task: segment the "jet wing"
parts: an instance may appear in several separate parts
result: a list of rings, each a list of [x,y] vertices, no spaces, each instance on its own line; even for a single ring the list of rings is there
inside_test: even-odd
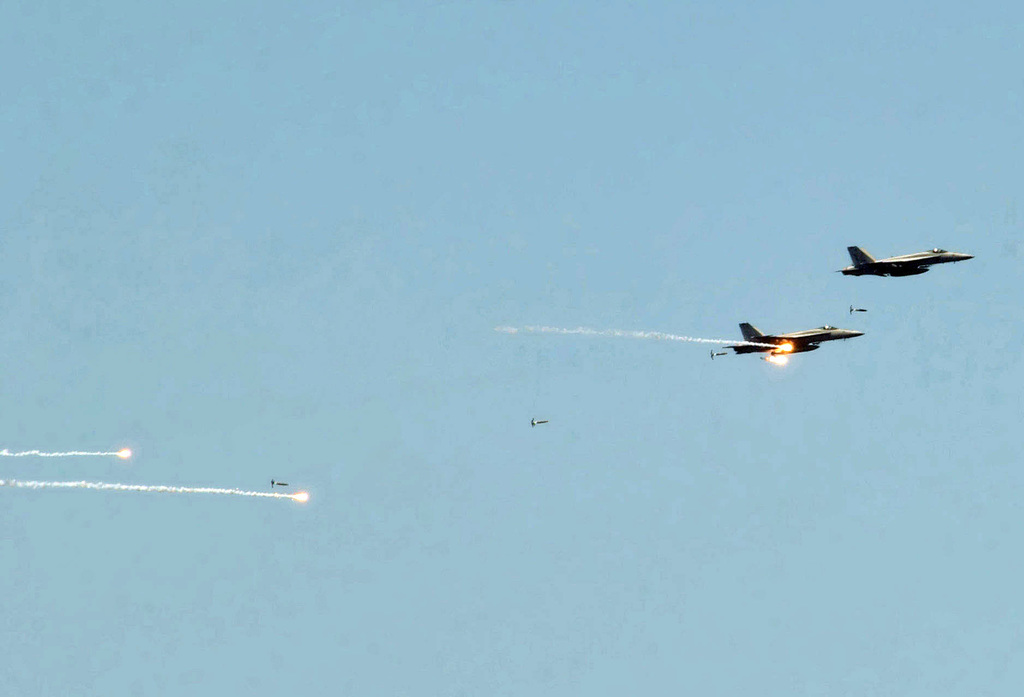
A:
[[[891,276],[905,276],[921,274],[929,271],[931,261],[927,260],[916,260],[918,261],[888,263],[881,266],[884,272]]]

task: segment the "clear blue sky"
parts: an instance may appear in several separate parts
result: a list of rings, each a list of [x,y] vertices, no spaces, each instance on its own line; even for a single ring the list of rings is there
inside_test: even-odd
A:
[[[311,503],[70,491],[0,491],[0,685],[6,695],[199,695],[1016,695],[1024,681],[1020,411],[1024,229],[1024,12],[1018,3],[607,3],[551,2],[348,3],[64,3],[28,1],[0,5],[1,412],[0,448],[135,449],[134,460],[3,460],[0,477],[263,488],[275,476],[312,491]],[[495,325],[593,326],[736,338],[741,320],[775,332],[831,324],[864,330],[866,336],[796,357],[782,370],[748,356],[709,362],[705,346],[593,338],[496,334]],[[976,254],[974,261],[899,280],[836,275],[853,243],[881,256],[939,247]]]

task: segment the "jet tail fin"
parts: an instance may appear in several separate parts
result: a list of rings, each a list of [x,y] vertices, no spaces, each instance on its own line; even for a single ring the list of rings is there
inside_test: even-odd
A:
[[[859,266],[874,263],[876,259],[861,248],[856,246],[847,247],[849,254],[855,266]]]
[[[745,341],[750,341],[755,342],[764,336],[762,332],[752,325],[748,323],[740,323],[739,326]]]

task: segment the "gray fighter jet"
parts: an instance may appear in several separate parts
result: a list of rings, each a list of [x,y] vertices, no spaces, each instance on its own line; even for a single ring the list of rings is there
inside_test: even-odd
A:
[[[847,248],[854,265],[839,270],[845,275],[909,276],[925,273],[932,264],[951,263],[972,259],[973,255],[951,252],[938,248],[934,248],[930,251],[898,256],[877,260],[861,248],[854,246]]]
[[[866,313],[868,309],[861,308],[857,308],[852,305],[851,305],[849,309],[849,313],[852,314],[855,312]]]
[[[838,328],[826,325],[819,328],[776,335],[765,335],[749,323],[740,323],[744,341],[763,345],[753,346],[744,344],[725,346],[738,354],[753,353],[767,353],[771,355],[782,355],[817,350],[821,342],[859,337],[863,332]]]
[[[542,424],[548,423],[548,420],[538,420],[534,418],[532,419],[531,420],[531,427],[533,427],[537,425]]]

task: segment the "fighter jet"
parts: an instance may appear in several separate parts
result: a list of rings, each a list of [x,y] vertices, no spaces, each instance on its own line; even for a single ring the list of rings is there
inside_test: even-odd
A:
[[[934,248],[930,251],[898,256],[877,260],[861,248],[854,246],[847,248],[854,265],[839,270],[845,275],[907,276],[925,273],[931,265],[956,262],[972,259],[973,255],[951,252],[938,248]]]
[[[712,360],[719,356],[727,356],[728,352],[725,351],[721,352],[717,352],[713,350],[709,352]]]
[[[782,355],[817,350],[821,342],[859,337],[863,332],[838,328],[828,325],[818,328],[777,335],[765,335],[749,323],[740,323],[740,328],[745,342],[763,344],[758,347],[745,344],[725,346],[737,354],[754,353],[767,353],[771,355]]]
[[[532,419],[531,420],[531,427],[534,427],[539,424],[543,424],[548,423],[548,420],[538,420],[534,418]]]
[[[863,313],[867,312],[867,310],[863,308],[855,308],[855,307],[851,305],[849,309],[849,313],[851,314],[855,312],[859,312]]]
[[[271,484],[272,488],[275,486],[280,486],[284,487],[289,486],[289,484],[285,482],[276,481],[273,479],[271,479]]]

